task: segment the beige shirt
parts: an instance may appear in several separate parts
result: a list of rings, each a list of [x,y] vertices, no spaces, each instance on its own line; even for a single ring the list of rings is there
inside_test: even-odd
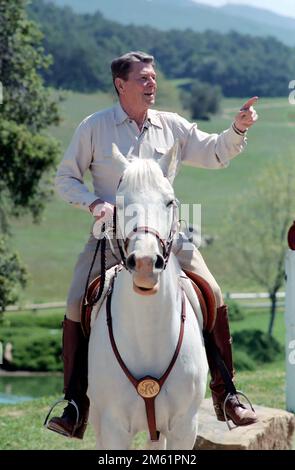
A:
[[[88,206],[98,198],[113,204],[121,173],[112,159],[112,143],[116,144],[124,156],[135,158],[152,158],[157,161],[174,143],[178,138],[181,146],[181,152],[180,157],[183,162],[197,167],[214,169],[226,167],[231,159],[240,153],[246,145],[246,137],[238,134],[231,127],[220,134],[210,134],[200,131],[195,123],[191,123],[174,113],[152,110],[148,110],[148,118],[141,132],[135,122],[130,119],[119,104],[113,107],[93,114],[82,121],[76,130],[71,142],[58,169],[56,177],[56,188],[61,197],[68,202],[89,211]],[[91,172],[94,192],[90,191],[84,182],[84,176],[88,168]]]

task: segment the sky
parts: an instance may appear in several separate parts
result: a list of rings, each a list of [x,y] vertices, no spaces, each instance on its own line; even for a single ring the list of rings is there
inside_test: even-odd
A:
[[[212,6],[221,6],[227,3],[228,4],[232,3],[237,4],[245,4],[251,6],[267,9],[279,14],[295,18],[295,1],[293,0],[234,0],[193,0],[199,3],[203,3]]]

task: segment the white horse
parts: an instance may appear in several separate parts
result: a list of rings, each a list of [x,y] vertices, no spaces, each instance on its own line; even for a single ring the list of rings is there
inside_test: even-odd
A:
[[[117,236],[119,224],[122,230],[121,253],[125,267],[118,272],[114,280],[112,295],[109,299],[109,310],[104,302],[96,318],[92,320],[89,348],[89,377],[90,419],[95,429],[97,449],[124,450],[132,448],[135,435],[146,430],[149,436],[146,449],[188,450],[193,448],[197,436],[198,424],[198,410],[205,393],[208,368],[202,333],[202,320],[197,318],[181,287],[180,279],[183,274],[176,258],[170,250],[172,239],[176,232],[175,197],[171,184],[176,172],[178,145],[175,145],[157,164],[154,160],[135,159],[130,163],[113,145],[113,158],[124,170],[117,193]],[[123,227],[121,202],[124,201],[125,213],[129,211],[133,218]],[[112,318],[112,331],[107,327],[107,309]],[[161,433],[158,443],[152,433],[156,430]],[[150,405],[148,415],[143,396]],[[181,341],[182,327],[184,335]],[[177,355],[177,345],[180,349]]]

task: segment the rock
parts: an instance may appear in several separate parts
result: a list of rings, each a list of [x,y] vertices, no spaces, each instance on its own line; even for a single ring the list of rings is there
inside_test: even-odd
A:
[[[211,399],[205,399],[202,404],[199,415],[199,428],[198,435],[194,449],[219,450],[286,450],[292,448],[292,442],[295,425],[295,415],[280,409],[269,408],[254,405],[259,421],[253,425],[235,428],[229,432],[226,422],[217,421],[213,408]]]

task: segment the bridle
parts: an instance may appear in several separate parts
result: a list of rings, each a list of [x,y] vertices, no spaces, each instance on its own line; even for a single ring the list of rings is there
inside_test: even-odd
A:
[[[121,258],[122,263],[127,270],[131,271],[130,267],[127,262],[127,252],[128,246],[132,238],[138,233],[149,234],[153,235],[158,241],[162,250],[162,254],[164,261],[164,265],[163,269],[165,269],[167,265],[170,255],[175,234],[177,232],[178,218],[178,202],[175,198],[168,203],[167,207],[171,205],[173,209],[172,221],[170,229],[169,234],[166,240],[162,237],[158,231],[154,229],[147,226],[135,226],[131,232],[124,238],[120,236],[118,228],[119,226],[116,206],[114,207],[114,211],[113,222],[114,232]],[[120,186],[121,180],[119,184]]]
[[[104,223],[102,227],[102,237],[98,239],[97,244],[86,282],[82,303],[84,307],[90,306],[91,307],[100,300],[104,289],[106,270],[106,240],[108,240],[111,251],[114,257],[118,262],[118,269],[124,266],[126,270],[132,273],[132,270],[127,262],[127,249],[131,239],[137,233],[153,234],[159,242],[162,249],[162,253],[164,262],[163,270],[166,268],[170,255],[175,234],[178,228],[178,213],[179,201],[174,197],[167,205],[166,207],[172,206],[173,212],[172,221],[168,237],[165,241],[158,232],[158,231],[147,226],[135,226],[133,229],[125,239],[118,233],[118,229],[119,225],[117,215],[117,207],[114,206],[113,218],[111,231],[115,237],[120,255],[121,259],[119,259],[114,249],[112,240]],[[101,278],[98,292],[93,298],[89,304],[87,295],[90,278],[99,248],[101,248]],[[117,186],[117,192],[123,179],[122,175]]]

